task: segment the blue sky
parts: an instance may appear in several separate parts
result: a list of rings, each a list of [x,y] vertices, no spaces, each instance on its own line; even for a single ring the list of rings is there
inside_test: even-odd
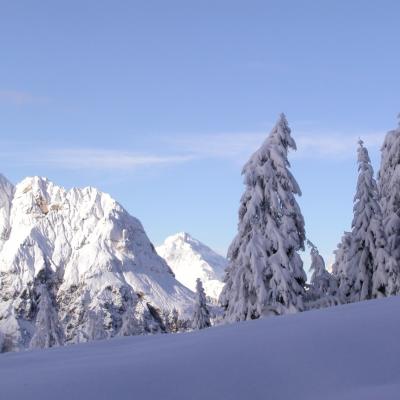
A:
[[[256,1],[98,1],[43,1],[0,1],[0,138],[1,172],[15,183],[28,175],[43,175],[66,187],[92,185],[110,193],[141,221],[151,239],[158,245],[167,235],[185,230],[224,254],[236,230],[238,205],[242,190],[241,166],[262,141],[283,110],[286,114],[300,149],[291,155],[292,170],[303,190],[301,202],[308,235],[319,247],[328,260],[344,229],[349,229],[356,176],[355,150],[358,137],[362,137],[369,147],[375,168],[379,162],[379,148],[385,132],[397,126],[400,85],[400,25],[398,21],[400,5],[399,1]]]

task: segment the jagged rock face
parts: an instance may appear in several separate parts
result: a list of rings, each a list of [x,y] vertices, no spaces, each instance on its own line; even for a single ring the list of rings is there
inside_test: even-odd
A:
[[[167,238],[161,246],[157,247],[157,251],[160,256],[164,258],[173,271],[177,279],[186,286],[195,292],[196,288],[196,282],[197,278],[201,278],[206,295],[213,299],[217,300],[224,284],[222,281],[224,276],[225,270],[228,264],[227,260],[199,241],[193,238],[187,233],[182,232]]]
[[[44,178],[27,178],[14,188],[3,176],[0,180],[0,229],[3,233],[0,240],[0,332],[3,337],[3,350],[13,350],[30,347],[45,347],[111,337],[117,335],[129,335],[161,331],[165,329],[160,315],[177,310],[181,317],[190,317],[193,300],[193,294],[177,281],[165,261],[157,255],[140,222],[129,214],[109,196],[93,188],[75,189],[67,191]]]

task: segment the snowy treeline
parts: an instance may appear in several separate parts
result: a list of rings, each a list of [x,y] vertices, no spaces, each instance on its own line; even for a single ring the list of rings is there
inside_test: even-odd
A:
[[[308,285],[299,252],[305,249],[306,236],[303,217],[295,196],[301,196],[301,191],[290,170],[288,151],[297,149],[286,119],[283,113],[266,140],[245,165],[242,172],[246,188],[240,202],[238,232],[228,251],[229,266],[226,271],[225,286],[219,299],[224,311],[224,320],[230,322],[258,318],[262,316],[284,314],[333,305],[399,294],[400,288],[400,128],[387,134],[382,150],[382,163],[376,183],[368,152],[360,139],[358,150],[358,178],[354,200],[352,228],[350,232],[345,232],[335,253],[336,258],[331,275],[326,269],[325,263],[316,246],[309,241],[312,277]]]
[[[307,287],[307,294],[305,300],[308,308],[319,308],[339,304],[338,293],[338,284],[336,278],[326,270],[325,262],[323,258],[320,254],[316,246],[312,242],[308,240],[307,243],[310,248],[311,263],[310,270],[312,273],[310,283]]]
[[[360,140],[358,151],[358,168],[359,174],[356,193],[354,199],[354,213],[351,232],[346,232],[336,251],[336,260],[333,266],[333,273],[337,277],[339,285],[338,296],[342,302],[352,302],[397,294],[399,290],[399,268],[397,260],[392,256],[394,249],[390,247],[390,234],[392,234],[392,240],[398,240],[399,230],[386,233],[383,227],[383,217],[382,208],[388,210],[388,204],[393,204],[386,196],[382,190],[378,190],[378,186],[375,180],[368,152]],[[393,172],[392,168],[387,166],[388,158],[384,144],[382,158],[382,168],[380,174],[380,185],[384,187],[392,180],[390,176]],[[386,211],[385,214],[389,214],[389,218],[385,224],[386,228],[396,219],[390,216],[390,212]],[[391,197],[391,191],[387,190],[387,196]]]

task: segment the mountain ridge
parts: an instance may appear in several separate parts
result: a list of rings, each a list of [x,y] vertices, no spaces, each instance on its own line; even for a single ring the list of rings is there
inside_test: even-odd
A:
[[[138,219],[128,214],[126,210],[109,195],[92,187],[65,189],[45,178],[37,177],[28,177],[14,187],[5,177],[0,178],[0,226],[2,234],[0,240],[0,332],[6,338],[4,350],[15,350],[31,347],[46,347],[118,336],[158,332],[166,329],[161,315],[171,313],[175,308],[183,319],[189,319],[195,295],[176,280],[170,268],[156,252]]]
[[[228,261],[205,244],[194,238],[188,232],[180,232],[166,238],[163,244],[156,247],[158,254],[165,259],[179,281],[190,289],[196,291],[196,279],[201,278],[207,296],[217,300],[224,284],[223,279]]]

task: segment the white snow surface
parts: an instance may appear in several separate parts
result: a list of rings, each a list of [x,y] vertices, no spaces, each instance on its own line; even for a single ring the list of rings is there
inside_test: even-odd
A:
[[[0,354],[0,377],[1,399],[14,400],[39,399],[43,400],[68,399],[103,400],[129,398],[174,400],[266,399],[281,400],[398,400],[400,391],[400,369],[399,365],[400,347],[400,297],[392,297],[304,313],[244,322],[190,333],[121,338],[59,348]]]
[[[193,291],[196,291],[196,280],[201,278],[206,295],[217,300],[224,285],[223,280],[225,269],[228,265],[227,259],[218,254],[207,246],[187,233],[181,232],[167,238],[164,243],[156,248],[159,255],[164,258],[175,274],[176,279]]]
[[[191,317],[194,300],[194,294],[175,279],[174,275],[163,259],[157,255],[139,220],[133,217],[110,196],[91,187],[67,190],[54,184],[46,178],[34,177],[26,178],[14,188],[4,177],[0,177],[0,331],[7,339],[9,351],[29,347],[44,347],[66,343],[74,343],[94,339],[154,331],[158,329],[147,304],[162,311],[170,312],[176,308],[181,316]]]

